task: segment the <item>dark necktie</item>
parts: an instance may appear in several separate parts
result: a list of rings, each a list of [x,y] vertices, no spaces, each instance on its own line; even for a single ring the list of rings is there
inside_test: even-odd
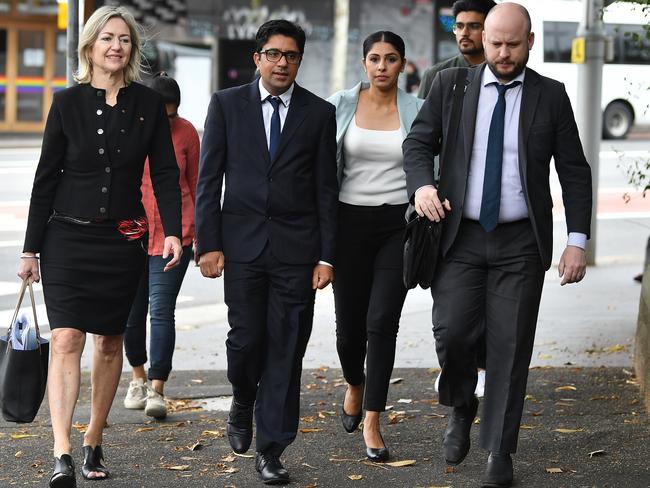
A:
[[[521,83],[517,81],[507,85],[495,84],[498,92],[498,98],[492,116],[489,130],[481,206],[480,211],[479,221],[484,230],[489,232],[495,229],[498,223],[500,206],[503,151],[506,101],[505,96],[506,90],[517,86]]]
[[[269,152],[271,161],[275,160],[274,159],[279,145],[281,132],[280,127],[280,122],[279,107],[281,100],[277,97],[270,96],[265,99],[272,105],[273,109],[273,113],[271,118],[270,131]]]

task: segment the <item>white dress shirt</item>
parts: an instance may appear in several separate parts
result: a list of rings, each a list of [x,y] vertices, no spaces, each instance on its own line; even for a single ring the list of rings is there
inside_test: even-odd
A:
[[[525,70],[508,84],[518,81],[519,85],[505,91],[506,102],[501,184],[501,195],[499,215],[499,223],[511,222],[523,219],[529,216],[519,170],[519,131],[521,104],[525,74]],[[489,131],[493,111],[498,100],[498,93],[495,83],[501,83],[487,65],[483,72],[477,109],[475,130],[463,211],[463,216],[468,219],[479,220],[482,197]],[[585,249],[587,237],[582,233],[570,232],[567,244]]]
[[[274,110],[272,104],[266,99],[271,95],[262,84],[261,77],[258,82],[262,105],[262,109],[267,145],[268,148],[270,145],[270,130],[272,114]],[[277,97],[282,102],[279,104],[280,128],[280,132],[283,129],[291,99],[294,87],[294,83],[283,93]]]

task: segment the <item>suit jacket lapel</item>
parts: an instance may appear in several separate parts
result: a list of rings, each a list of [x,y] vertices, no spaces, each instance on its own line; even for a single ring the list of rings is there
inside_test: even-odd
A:
[[[249,89],[244,92],[243,105],[243,110],[245,114],[245,119],[250,125],[250,129],[252,137],[259,147],[259,152],[263,155],[265,167],[269,167],[270,159],[266,137],[262,112],[258,81],[257,79],[249,85]]]
[[[464,158],[465,167],[468,168],[472,153],[477,111],[481,85],[483,70],[486,69],[485,63],[482,67],[471,70],[469,74],[470,80],[465,95],[462,116],[462,122],[464,141]],[[465,175],[469,171],[465,169]],[[472,80],[472,72],[474,76]]]
[[[526,181],[527,165],[526,149],[527,145],[528,137],[540,96],[539,75],[533,70],[526,68],[526,72],[522,89],[522,96],[520,112],[520,122],[518,137],[518,149],[520,170],[523,177],[522,183]]]
[[[280,141],[274,160],[270,163],[273,165],[285,148],[285,147],[291,139],[294,133],[304,120],[308,112],[308,100],[303,90],[299,85],[295,84],[291,98],[285,122],[281,134]]]

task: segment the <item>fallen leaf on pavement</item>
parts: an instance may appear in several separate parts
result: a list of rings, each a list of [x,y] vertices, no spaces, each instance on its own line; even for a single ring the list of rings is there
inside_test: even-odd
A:
[[[401,460],[403,461],[386,462],[383,464],[393,467],[402,467],[411,466],[416,464],[416,460]]]
[[[148,431],[152,431],[155,430],[155,427],[143,427],[136,429],[135,433],[136,432],[139,433]]]
[[[14,456],[16,457],[14,458],[22,458],[23,456],[23,452],[21,451],[17,451]]]
[[[583,428],[573,429],[561,428],[557,428],[559,429],[554,429],[555,432],[563,433],[570,434],[568,433],[584,432],[584,430]]]
[[[359,480],[363,479],[363,476],[359,474],[352,474],[354,475],[349,475],[348,478],[352,480]]]
[[[603,450],[598,450],[587,453],[591,459],[592,458],[595,456],[601,456],[605,454],[606,452]]]
[[[521,424],[520,427],[520,429],[529,430],[535,429],[536,427],[536,426],[524,424]]]
[[[224,437],[224,435],[223,433],[219,431],[210,430],[206,430],[202,432],[201,436],[212,437]]]
[[[186,471],[190,469],[190,465],[177,465],[171,466],[167,465],[169,466],[164,466],[165,469],[176,471]]]
[[[563,471],[561,468],[557,468],[553,467],[551,468],[546,468],[546,472],[548,473],[555,474],[563,473]]]
[[[309,467],[307,468],[314,469],[319,469],[306,463],[302,463],[302,466]]]
[[[236,460],[236,457],[232,454],[229,455],[222,458],[221,459],[222,462],[232,462]]]
[[[396,402],[399,403],[409,404],[412,403],[413,400],[411,399],[400,399]]]
[[[197,451],[203,449],[204,445],[199,442],[197,442],[191,446],[189,446],[189,449],[192,451]]]
[[[447,474],[451,474],[456,472],[456,471],[455,467],[451,466],[447,466],[445,470],[446,475]]]
[[[235,467],[228,467],[228,468],[220,470],[220,473],[231,474],[232,474],[236,473],[240,471],[240,469]]]
[[[542,353],[539,353],[538,356],[539,359],[551,359],[554,357],[550,354]]]
[[[245,458],[254,458],[254,455],[252,454],[243,454],[233,453],[235,456]]]
[[[562,386],[555,388],[555,391],[567,391],[567,390],[571,391],[575,391],[578,389],[574,386],[570,385],[565,385],[567,386]]]
[[[38,435],[34,434],[11,434],[11,438],[15,440],[18,440],[26,438],[34,437],[38,437]]]
[[[394,378],[390,379],[389,383],[391,384],[395,384],[399,383],[403,381],[403,378],[399,377],[398,378]]]
[[[87,429],[88,425],[88,424],[79,423],[75,423],[71,426],[81,433],[85,433]]]
[[[302,428],[298,430],[303,433],[311,433],[320,432],[323,430],[320,428]]]
[[[625,350],[625,346],[620,344],[615,345],[604,348],[603,349],[604,352],[611,353],[615,353],[620,352]]]

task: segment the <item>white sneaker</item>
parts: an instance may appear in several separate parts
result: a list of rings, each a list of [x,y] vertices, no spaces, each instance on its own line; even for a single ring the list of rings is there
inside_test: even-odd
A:
[[[483,398],[484,394],[485,386],[486,371],[484,370],[478,370],[478,374],[476,387],[475,390],[475,394],[477,398]]]
[[[486,370],[478,370],[477,382],[475,390],[475,394],[477,398],[483,398],[484,396],[485,384],[485,380]],[[439,388],[440,373],[436,379],[434,384],[434,388],[437,393]]]
[[[143,378],[138,378],[131,381],[126,395],[124,399],[124,407],[128,409],[135,409],[140,410],[145,408],[147,396],[147,386]]]
[[[145,413],[148,416],[153,417],[157,419],[164,419],[167,415],[167,408],[164,397],[163,395],[150,388],[148,391],[146,400]]]

